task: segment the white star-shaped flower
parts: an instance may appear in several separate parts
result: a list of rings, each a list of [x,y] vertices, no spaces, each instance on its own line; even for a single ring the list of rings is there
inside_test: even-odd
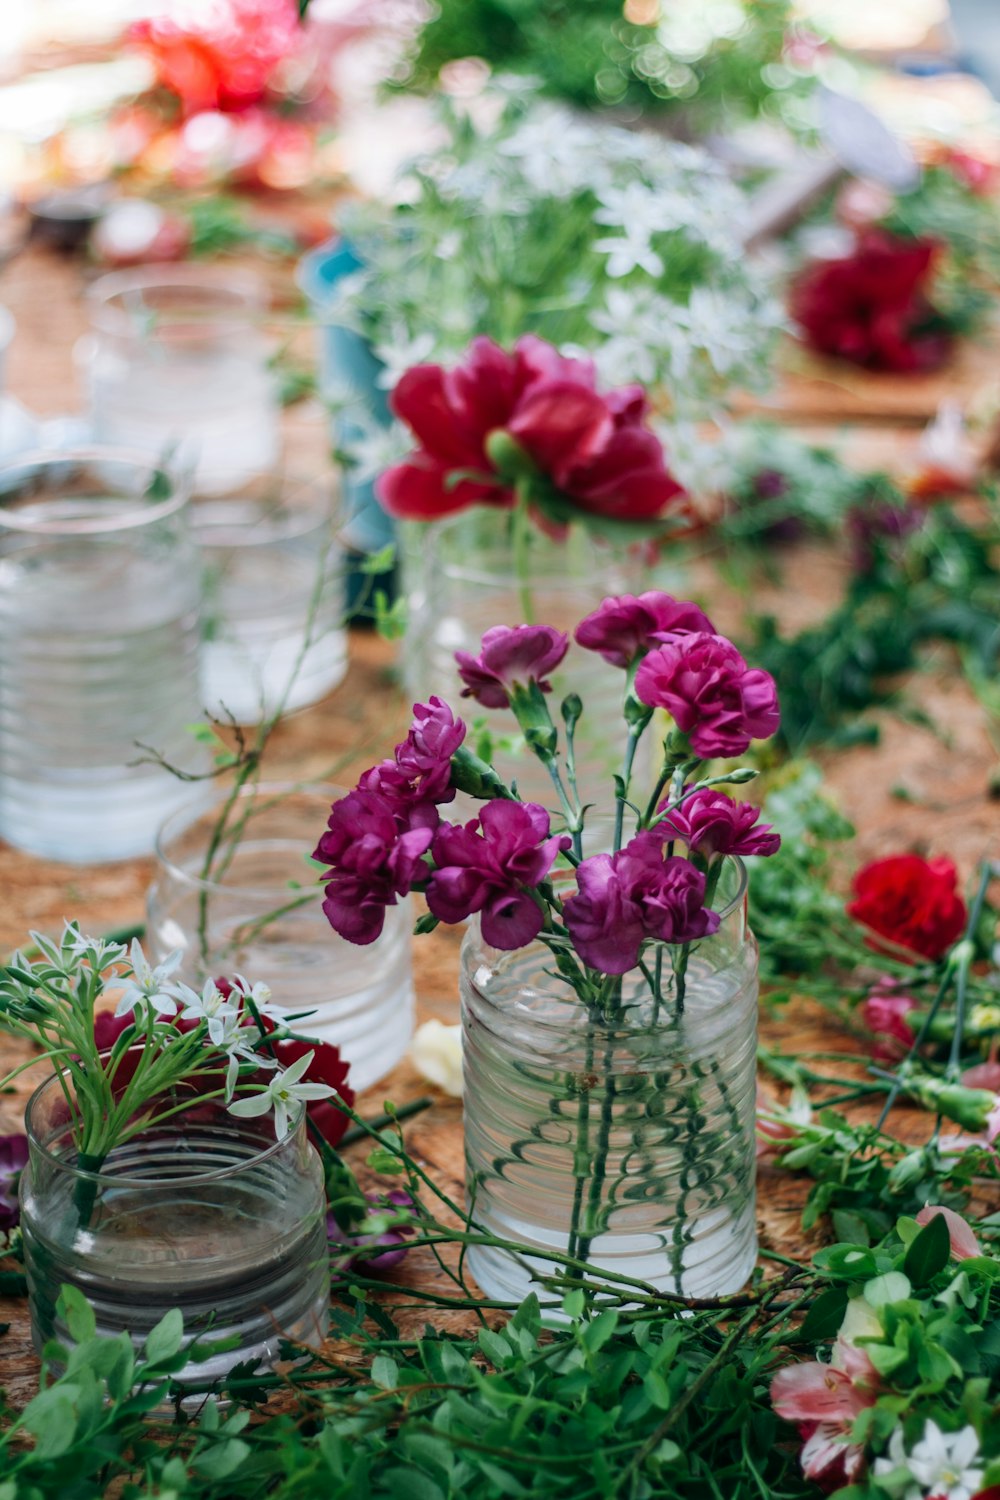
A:
[[[212,978],[206,980],[200,996],[186,985],[180,983],[176,988],[177,998],[183,1007],[179,1019],[196,1022],[207,1021],[210,1042],[221,1047],[227,1034],[227,1024],[239,1014],[238,1009],[218,988]]]
[[[169,981],[180,965],[183,957],[182,951],[178,950],[171,954],[158,966],[151,966],[145,956],[139,940],[134,938],[129,951],[131,974],[113,982],[108,988],[116,990],[122,985],[121,995],[115,1011],[117,1017],[133,1010],[139,1015],[148,1007],[163,1016],[174,1016],[177,1011],[177,997],[178,983]]]
[[[315,1056],[314,1051],[309,1051],[285,1070],[276,1073],[260,1091],[235,1101],[229,1105],[229,1112],[243,1118],[259,1117],[274,1109],[276,1138],[280,1140],[287,1134],[289,1116],[295,1104],[326,1098],[336,1093],[332,1087],[322,1084],[301,1082]]]

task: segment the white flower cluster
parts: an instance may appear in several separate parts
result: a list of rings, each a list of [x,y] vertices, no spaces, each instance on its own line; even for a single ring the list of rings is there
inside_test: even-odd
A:
[[[978,1436],[973,1426],[966,1426],[956,1433],[946,1433],[932,1420],[928,1420],[921,1438],[907,1454],[901,1427],[895,1430],[889,1443],[888,1456],[876,1460],[873,1470],[874,1478],[902,1500],[971,1500],[983,1481],[984,1469],[974,1464],[980,1453]]]
[[[183,957],[179,950],[154,967],[147,959],[138,939],[134,939],[128,952],[127,969],[110,982],[107,993],[117,999],[116,1017],[132,1013],[140,1025],[150,1011],[158,1019],[178,1018],[193,1023],[206,1022],[209,1041],[227,1060],[225,1097],[231,1114],[250,1118],[274,1111],[276,1137],[280,1140],[287,1132],[292,1105],[328,1097],[335,1091],[327,1085],[302,1082],[315,1053],[311,1051],[282,1071],[274,1059],[256,1050],[263,1036],[252,1015],[282,1023],[283,1012],[271,1004],[271,989],[262,982],[253,983],[237,973],[226,995],[211,978],[206,980],[200,994],[174,977]],[[250,1063],[257,1069],[274,1070],[265,1088],[234,1101],[241,1063]],[[105,963],[124,959],[125,950],[119,947],[109,960],[107,946],[67,928],[74,938],[72,950],[85,958],[98,954]]]
[[[745,215],[742,195],[711,156],[691,147],[579,117],[558,105],[511,94],[493,125],[482,129],[448,102],[442,105],[447,137],[431,159],[411,165],[400,180],[397,205],[355,204],[341,216],[341,227],[364,266],[332,289],[324,319],[366,336],[384,367],[383,386],[391,388],[405,368],[422,361],[454,362],[478,333],[506,345],[530,331],[565,350],[590,354],[604,383],[643,382],[664,409],[687,421],[715,414],[733,389],[761,387],[784,315],[762,276],[748,265],[737,234]]]

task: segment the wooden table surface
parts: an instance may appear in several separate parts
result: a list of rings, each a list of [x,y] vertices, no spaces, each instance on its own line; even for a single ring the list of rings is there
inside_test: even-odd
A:
[[[883,714],[880,745],[817,755],[831,791],[859,831],[850,856],[858,862],[903,850],[951,854],[966,878],[983,854],[996,852],[998,817],[989,786],[998,761],[983,716],[959,674],[950,651],[933,652],[910,688],[937,727],[924,729]],[[393,674],[394,648],[369,634],[354,634],[348,678],[326,701],[283,722],[269,746],[265,771],[271,777],[319,778],[346,756],[336,778],[342,783],[387,752],[405,730],[408,714]],[[72,361],[72,341],[86,329],[80,296],[90,271],[80,263],[32,248],[0,273],[0,301],[11,307],[19,326],[8,364],[7,390],[39,414],[54,415],[83,405]],[[76,917],[84,930],[96,931],[142,920],[151,863],[144,859],[97,867],[56,865],[0,845],[0,952],[12,949],[31,927],[58,933],[64,917]],[[787,555],[786,587],[761,579],[741,595],[720,580],[708,561],[695,568],[689,584],[725,630],[736,630],[745,615],[769,610],[792,629],[822,617],[837,598],[845,567],[835,548],[805,547]],[[927,414],[930,393],[922,383],[882,382],[878,424],[839,432],[846,409],[805,398],[796,406],[794,376],[786,385],[785,416],[830,431],[857,461],[906,465],[914,443],[914,428]],[[406,1127],[408,1147],[455,1196],[462,1193],[461,1107],[437,1094],[433,1106]],[[413,943],[420,1018],[457,1019],[457,934],[446,930]],[[810,1253],[797,1221],[807,1184],[765,1168],[760,1179],[759,1224],[762,1244],[793,1254]],[[0,1340],[0,1380],[15,1403],[31,1396],[37,1376],[23,1300],[0,1301],[0,1322],[10,1321],[10,1333]],[[855,1051],[852,1042],[813,1007],[798,1002],[779,1020],[764,1020],[762,1030],[768,1043]],[[314,402],[286,413],[287,452],[297,468],[325,463],[324,415]],[[401,1103],[429,1090],[407,1062],[359,1101],[363,1112],[376,1113],[386,1097]],[[0,1131],[20,1129],[24,1096],[36,1080],[28,1072],[0,1103]],[[440,1275],[426,1250],[407,1257],[405,1278],[426,1286]],[[902,1129],[917,1138],[927,1126],[926,1116],[903,1109],[897,1115]],[[0,1072],[21,1053],[17,1044],[0,1038]],[[424,1312],[408,1314],[414,1329],[422,1327]],[[955,374],[964,385],[966,365],[961,362]],[[891,794],[901,786],[908,800]]]

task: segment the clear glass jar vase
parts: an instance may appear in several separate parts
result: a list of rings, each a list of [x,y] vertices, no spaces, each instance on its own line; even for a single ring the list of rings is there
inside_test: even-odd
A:
[[[318,1346],[326,1332],[329,1285],[325,1192],[320,1158],[308,1141],[303,1108],[282,1141],[275,1140],[273,1115],[241,1120],[213,1101],[197,1105],[139,1133],[111,1151],[97,1171],[82,1170],[71,1131],[72,1082],[55,1074],[32,1095],[26,1113],[29,1158],[20,1182],[21,1218],[33,1342],[39,1351],[53,1337],[69,1347],[74,1343],[56,1307],[63,1283],[82,1291],[95,1312],[98,1335],[127,1334],[137,1348],[165,1313],[176,1306],[184,1314],[185,1336],[206,1343],[233,1338],[236,1347],[218,1349],[205,1361],[188,1363],[176,1379],[204,1381],[223,1378],[238,1362],[257,1358],[265,1368],[277,1362],[284,1339]],[[166,1109],[183,1102],[183,1086],[161,1100]]]
[[[160,456],[171,451],[176,461],[195,466],[199,486],[215,485],[228,490],[254,473],[272,467],[280,454],[280,411],[275,377],[269,363],[274,346],[264,327],[268,306],[266,283],[252,272],[202,266],[157,265],[103,275],[86,292],[92,333],[78,345],[77,354],[87,384],[93,430],[99,441],[121,444]]]
[[[556,539],[534,524],[528,534],[527,556],[522,577],[516,565],[511,511],[479,506],[439,523],[406,526],[403,553],[407,625],[403,645],[403,673],[408,692],[417,700],[436,694],[454,705],[461,687],[453,654],[459,649],[477,655],[484,632],[497,624],[541,623],[569,632],[608,595],[641,592],[648,584],[642,545],[628,548],[600,540],[576,524]],[[551,706],[554,721],[562,734],[559,704],[568,692],[579,692],[585,709],[576,731],[577,776],[582,801],[604,803],[610,794],[610,777],[620,770],[626,735],[621,710],[624,676],[596,655],[574,645],[552,679]],[[516,780],[521,797],[554,808],[553,788],[545,768],[521,741],[518,725],[509,711],[480,710],[472,705],[475,715],[483,714],[494,743],[493,765],[506,781]],[[636,786],[643,786],[644,765],[636,766]]]
[[[545,1256],[551,1250],[606,1272],[632,1277],[673,1296],[712,1296],[737,1291],[755,1264],[755,1085],[758,949],[747,925],[745,871],[738,860],[727,861],[713,906],[723,917],[717,933],[692,945],[680,995],[668,945],[646,949],[647,970],[661,982],[658,995],[639,969],[622,976],[620,1001],[612,1012],[591,1013],[566,982],[552,976],[552,953],[540,943],[509,953],[486,946],[474,919],[463,943],[461,972],[468,1205],[479,1228],[534,1253],[528,1261],[505,1249],[477,1246],[468,1252],[469,1269],[488,1296],[517,1302],[533,1289],[557,1309],[561,1297],[532,1285],[530,1266],[546,1275],[561,1268]]]
[[[195,744],[188,727],[202,717],[198,659],[200,594],[197,561],[188,526],[188,492],[182,481],[141,454],[95,447],[24,455],[0,477],[0,697],[0,836],[19,848],[55,860],[95,862],[149,854],[158,825],[169,812],[190,798],[190,787],[154,759],[154,752],[186,773],[206,769],[207,753]]]
[[[359,948],[333,933],[322,910],[323,889],[316,882],[317,871],[308,857],[325,826],[331,803],[344,793],[334,786],[301,788],[269,783],[241,792],[228,823],[229,833],[213,853],[212,843],[224,797],[207,809],[202,805],[180,810],[161,827],[156,843],[157,869],[147,896],[147,943],[157,963],[179,948],[184,955],[184,973],[198,980],[240,973],[270,986],[275,1004],[302,1018],[291,1023],[297,1033],[337,1045],[351,1068],[350,1083],[359,1092],[388,1074],[407,1052],[413,1030],[412,917],[408,901],[388,910],[384,930],[376,942]]]
[[[191,510],[192,528],[201,559],[204,597],[202,615],[202,679],[205,706],[215,715],[232,715],[240,724],[250,724],[318,702],[343,680],[347,667],[343,562],[331,496],[323,485],[278,473],[253,476],[229,494],[195,498]]]

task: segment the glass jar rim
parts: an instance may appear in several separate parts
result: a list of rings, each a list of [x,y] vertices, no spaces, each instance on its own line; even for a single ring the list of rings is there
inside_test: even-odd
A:
[[[328,524],[334,540],[340,541],[339,528],[343,519],[335,490],[318,478],[294,474],[273,476],[283,492],[288,489],[295,497],[305,497],[305,503],[285,499],[283,494],[276,495],[272,512],[267,511],[268,499],[245,492],[253,481],[268,477],[263,471],[250,476],[246,483],[229,492],[214,493],[208,486],[202,494],[198,486],[211,484],[212,475],[209,471],[200,475],[195,484],[190,513],[192,532],[199,545],[206,547],[246,548],[269,545],[306,536]],[[248,525],[225,515],[226,508],[259,504],[262,511],[260,522]]]
[[[154,856],[165,872],[193,891],[217,892],[226,889],[218,882],[195,875],[176,862],[169,854],[166,847],[170,840],[181,835],[226,799],[222,793],[210,802],[195,801],[175,809],[159,826],[154,841]],[[238,800],[248,800],[261,796],[265,798],[303,794],[332,802],[347,794],[345,789],[329,783],[267,782],[239,789]],[[244,896],[271,897],[279,886],[269,887],[240,886],[240,891]],[[321,835],[323,829],[318,829],[317,840]],[[321,892],[317,881],[317,896]]]
[[[30,1145],[45,1159],[47,1165],[73,1178],[108,1184],[118,1187],[162,1187],[164,1179],[135,1173],[108,1173],[82,1168],[64,1160],[54,1153],[33,1128],[32,1119],[33,1108],[47,1090],[60,1086],[60,1069],[55,1069],[30,1095],[25,1108],[25,1132]],[[233,1165],[170,1178],[171,1187],[181,1187],[226,1179],[240,1174],[270,1159],[293,1139],[302,1127],[306,1113],[305,1102],[297,1100],[290,1111],[290,1126],[285,1135],[275,1140],[262,1150]],[[126,1049],[126,1053],[143,1049],[136,1047]]]
[[[17,496],[34,474],[75,466],[126,465],[133,470],[140,470],[152,478],[163,475],[171,484],[171,493],[166,499],[144,504],[139,496],[109,496],[101,503],[122,503],[125,508],[112,515],[57,519],[31,518],[8,508],[6,501],[0,502],[0,529],[35,535],[68,537],[105,535],[140,528],[176,516],[188,504],[190,495],[188,478],[184,473],[138,450],[96,444],[77,446],[58,451],[38,449],[28,450],[0,467],[0,494]]]
[[[156,290],[216,293],[228,307],[223,306],[211,313],[211,319],[218,325],[230,324],[238,329],[261,321],[267,311],[269,301],[266,283],[252,270],[159,263],[143,267],[111,272],[98,278],[86,290],[85,299],[92,326],[102,333],[115,335],[132,334],[136,329],[135,319],[128,310],[116,304],[116,298]]]

